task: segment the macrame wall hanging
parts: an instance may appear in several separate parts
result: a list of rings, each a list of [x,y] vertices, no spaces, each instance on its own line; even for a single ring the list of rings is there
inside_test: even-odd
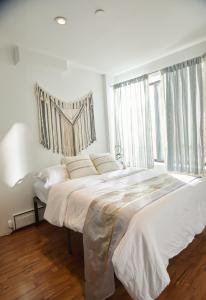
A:
[[[36,88],[36,92],[38,108],[39,134],[40,138],[40,142],[45,148],[50,149],[54,152],[62,154],[66,156],[74,156],[76,155],[96,140],[96,138],[93,105],[93,98],[92,93],[90,93],[78,101],[72,102],[64,102],[52,96],[40,87],[37,84]]]

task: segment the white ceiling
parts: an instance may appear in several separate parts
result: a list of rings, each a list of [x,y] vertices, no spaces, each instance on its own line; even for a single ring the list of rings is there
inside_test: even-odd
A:
[[[1,39],[22,46],[65,58],[84,66],[102,73],[111,73],[115,74],[143,64],[158,57],[174,52],[179,49],[206,39],[206,1],[202,0],[16,0],[13,4],[2,12],[0,16],[0,33]],[[62,15],[68,18],[68,24],[65,26],[59,26],[53,20],[57,15]],[[98,17],[94,15],[94,11],[99,8],[104,8],[106,13],[104,17]]]

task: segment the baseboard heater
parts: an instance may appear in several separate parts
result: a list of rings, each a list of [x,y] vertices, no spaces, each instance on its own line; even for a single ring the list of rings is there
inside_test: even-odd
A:
[[[35,217],[35,213],[34,209],[30,209],[32,210],[29,210],[13,215],[13,230],[17,230],[19,229],[35,223],[36,222]],[[43,219],[43,218],[45,207],[41,206],[39,207],[38,208],[39,220],[42,221]]]

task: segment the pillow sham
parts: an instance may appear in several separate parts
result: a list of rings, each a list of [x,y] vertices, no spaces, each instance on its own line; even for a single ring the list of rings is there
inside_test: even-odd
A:
[[[61,163],[66,165],[67,170],[69,174],[69,177],[72,179],[88,176],[92,175],[96,175],[98,174],[89,156],[87,155],[79,155],[81,156],[64,157],[61,161]]]
[[[65,166],[63,165],[57,165],[53,166],[46,168],[37,174],[37,177],[45,183],[45,187],[47,188],[55,184],[65,181],[69,178],[67,170]]]
[[[104,153],[102,154],[90,154],[90,157],[95,167],[99,174],[101,174],[121,169],[121,167],[119,164],[113,157],[110,153]]]

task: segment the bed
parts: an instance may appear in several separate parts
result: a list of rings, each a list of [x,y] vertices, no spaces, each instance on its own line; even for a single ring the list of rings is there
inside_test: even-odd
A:
[[[195,235],[201,233],[206,224],[206,182],[204,178],[194,178],[190,176],[172,174],[168,175],[173,178],[170,185],[159,188],[160,183],[156,182],[158,189],[151,191],[151,187],[146,187],[147,195],[143,197],[141,187],[155,178],[161,178],[165,183],[165,171],[162,166],[152,170],[146,170],[131,168],[106,173],[102,175],[94,175],[71,180],[56,184],[46,191],[37,183],[35,187],[35,194],[46,206],[44,218],[53,225],[66,227],[72,230],[85,234],[92,230],[93,235],[102,233],[97,226],[85,231],[85,227],[92,204],[99,199],[104,202],[108,200],[108,196],[113,197],[114,204],[120,196],[119,191],[124,190],[124,200],[126,191],[128,196],[128,186],[133,189],[132,195],[139,193],[138,210],[135,205],[135,211],[120,238],[116,235],[111,256],[111,265],[108,264],[133,299],[142,300],[149,300],[156,299],[170,281],[167,271],[169,260],[183,250],[193,239]],[[108,276],[98,280],[98,275],[92,288],[97,290],[93,293],[86,293],[88,300],[105,299],[114,292],[114,287],[112,282],[111,271]],[[86,282],[92,279],[91,261],[95,262],[96,257],[91,253],[92,247],[101,247],[101,243],[96,244],[95,238],[87,244],[88,259],[86,261]],[[101,261],[97,267],[102,270]],[[119,217],[124,219],[124,213]],[[89,242],[85,238],[84,243]]]

